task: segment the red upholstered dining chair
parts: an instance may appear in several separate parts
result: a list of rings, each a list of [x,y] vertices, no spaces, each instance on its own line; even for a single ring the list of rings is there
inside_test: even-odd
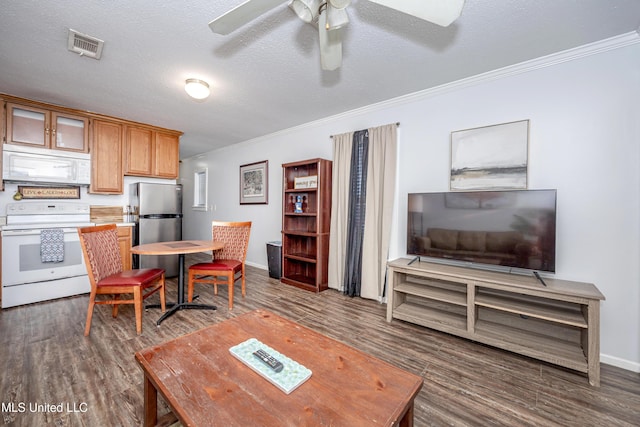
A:
[[[119,304],[133,304],[135,309],[136,327],[137,335],[142,332],[142,301],[159,290],[162,313],[165,311],[165,270],[158,268],[151,268],[127,270],[123,271],[123,266],[116,228],[115,224],[84,227],[79,227],[78,232],[91,286],[91,290],[84,335],[89,336],[94,305],[112,304],[112,316],[116,318]],[[96,300],[97,295],[112,295],[112,299]],[[123,299],[119,297],[132,293],[133,299]]]
[[[230,311],[233,307],[234,283],[241,278],[241,286],[242,296],[246,296],[245,279],[245,262],[252,222],[232,222],[212,221],[212,237],[213,241],[224,243],[224,249],[213,251],[212,262],[198,263],[190,266],[188,272],[188,301],[191,302],[193,298],[194,283],[203,283],[214,284],[214,294],[217,295],[218,285],[228,285],[228,304]]]

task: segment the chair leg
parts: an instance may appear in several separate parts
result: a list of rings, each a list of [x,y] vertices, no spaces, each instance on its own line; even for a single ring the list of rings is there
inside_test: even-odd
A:
[[[241,285],[242,297],[244,297],[246,296],[245,283],[245,267],[243,262],[242,267],[241,275],[242,273],[241,281],[242,279]]]
[[[92,292],[90,296],[87,314],[84,336],[88,336],[90,332],[92,317],[93,311],[95,304],[95,297],[96,295]]]
[[[195,273],[190,270],[189,269],[188,276],[188,293],[187,300],[188,302],[192,302],[194,289]]]
[[[228,290],[229,306],[229,310],[233,310],[233,304],[234,286],[234,282],[235,276],[232,270],[227,276]]]
[[[135,288],[133,293],[134,295],[135,319],[136,317],[136,331],[138,335],[142,333],[142,293],[141,288],[139,286]]]
[[[115,318],[117,317],[118,312],[119,304],[116,303],[112,305],[112,317]],[[119,295],[114,295],[114,300],[118,300],[119,299]]]

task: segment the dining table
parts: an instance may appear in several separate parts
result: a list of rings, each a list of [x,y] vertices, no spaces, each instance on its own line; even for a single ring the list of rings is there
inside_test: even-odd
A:
[[[131,248],[131,253],[141,255],[178,255],[179,266],[178,285],[178,298],[176,303],[167,304],[171,308],[162,315],[156,323],[158,326],[166,319],[180,310],[187,309],[197,309],[216,310],[217,306],[211,305],[185,302],[185,286],[184,281],[185,265],[185,255],[195,253],[219,250],[224,248],[224,242],[209,240],[180,240],[178,241],[170,241],[150,243],[138,245]]]

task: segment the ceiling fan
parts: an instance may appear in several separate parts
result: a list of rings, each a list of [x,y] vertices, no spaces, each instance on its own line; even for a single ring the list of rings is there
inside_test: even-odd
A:
[[[345,26],[349,21],[346,9],[350,4],[352,0],[290,0],[289,6],[301,20],[307,23],[318,26],[321,64],[323,70],[334,70],[340,67],[342,62],[342,42],[340,32],[336,30]],[[465,0],[367,0],[444,27],[448,26],[460,16]],[[210,22],[209,27],[214,33],[226,35],[284,2],[282,0],[248,0]]]

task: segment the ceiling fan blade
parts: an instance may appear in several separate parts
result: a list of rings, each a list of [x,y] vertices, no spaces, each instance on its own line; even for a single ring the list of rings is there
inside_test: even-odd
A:
[[[441,26],[446,27],[456,20],[460,16],[465,0],[368,0],[371,2],[382,5],[387,7],[416,17]]]
[[[209,23],[209,27],[214,33],[226,35],[270,10],[276,6],[285,2],[282,0],[248,0],[215,19]]]
[[[324,9],[320,14],[318,20],[319,35],[320,55],[322,69],[331,71],[340,67],[342,63],[342,50],[341,33],[337,30],[327,30],[327,13]]]

